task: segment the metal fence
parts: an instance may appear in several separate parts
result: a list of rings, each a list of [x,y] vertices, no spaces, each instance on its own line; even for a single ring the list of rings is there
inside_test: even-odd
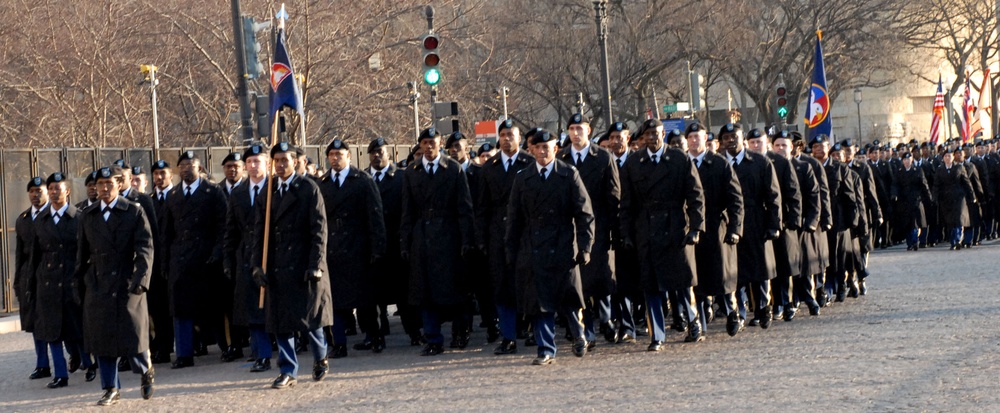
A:
[[[70,202],[75,204],[86,197],[85,176],[97,167],[106,166],[119,159],[124,159],[130,166],[141,166],[148,176],[149,167],[154,161],[152,148],[64,148],[60,149],[10,149],[0,150],[0,228],[0,252],[4,259],[0,260],[0,278],[2,285],[0,292],[0,313],[17,312],[18,304],[13,289],[15,242],[15,223],[18,215],[30,207],[25,187],[30,177],[39,176],[45,178],[52,173],[61,171],[69,177],[71,193]],[[211,180],[219,183],[225,178],[221,162],[232,151],[243,151],[243,147],[187,147],[183,148],[160,148],[159,156],[174,167],[181,152],[191,150],[199,156]],[[330,169],[323,150],[326,146],[305,146],[306,155],[324,169]],[[370,166],[365,147],[351,147],[351,163],[361,169]],[[404,159],[409,152],[409,147],[404,145],[390,146],[390,156],[397,161]],[[147,192],[152,190],[152,180],[150,176]],[[174,179],[177,184],[179,174],[174,173]]]

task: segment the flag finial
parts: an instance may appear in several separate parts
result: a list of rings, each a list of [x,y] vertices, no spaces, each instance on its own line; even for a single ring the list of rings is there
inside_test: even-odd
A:
[[[817,30],[816,33],[820,42],[822,39],[822,30]]]
[[[289,17],[287,12],[285,8],[285,4],[282,2],[280,9],[276,15],[276,19],[278,19],[278,29],[284,29],[284,25],[285,21]]]

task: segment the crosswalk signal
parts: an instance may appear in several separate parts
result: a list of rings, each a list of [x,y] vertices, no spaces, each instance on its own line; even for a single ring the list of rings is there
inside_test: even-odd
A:
[[[425,83],[430,86],[435,86],[441,81],[441,74],[439,66],[440,60],[438,49],[440,42],[440,37],[436,34],[431,33],[424,36],[421,41],[423,50],[422,56],[424,79]]]
[[[784,83],[782,82],[777,85],[776,90],[776,107],[778,117],[783,119],[787,117],[788,113],[787,100],[787,90]]]

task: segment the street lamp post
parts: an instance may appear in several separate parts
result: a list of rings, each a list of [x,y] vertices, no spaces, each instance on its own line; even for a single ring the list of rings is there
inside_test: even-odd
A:
[[[157,97],[156,88],[158,81],[156,77],[156,73],[158,69],[156,65],[140,65],[140,70],[145,76],[143,83],[149,82],[150,87],[151,97],[153,132],[154,142],[153,152],[154,159],[158,159],[159,155],[158,152],[160,146],[158,128],[158,118]]]
[[[854,101],[857,105],[858,127],[858,137],[859,145],[863,145],[863,139],[861,129],[861,118],[860,105],[862,101],[862,91],[859,87],[854,90]]]
[[[606,120],[609,126],[613,121],[613,117],[611,105],[611,93],[609,67],[609,62],[607,46],[608,25],[607,22],[607,0],[594,0],[593,2],[596,14],[596,21],[597,25],[599,46],[601,51],[602,73],[603,77],[605,114]]]

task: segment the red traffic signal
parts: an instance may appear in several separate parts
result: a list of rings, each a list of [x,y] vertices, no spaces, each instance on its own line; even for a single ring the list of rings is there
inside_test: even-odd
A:
[[[778,87],[776,92],[778,97],[784,97],[786,94],[786,88],[784,87]]]
[[[434,34],[428,34],[423,39],[423,48],[428,51],[435,50],[439,47],[440,40],[438,36]]]
[[[787,102],[786,98],[784,97],[779,97],[777,100],[777,104],[780,106],[786,106]]]

